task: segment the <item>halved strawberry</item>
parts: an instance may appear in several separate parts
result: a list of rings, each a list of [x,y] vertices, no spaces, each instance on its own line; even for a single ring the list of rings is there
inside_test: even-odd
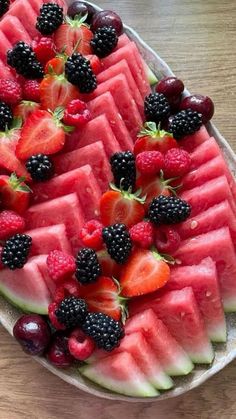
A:
[[[144,195],[145,197],[145,201],[144,205],[146,210],[152,200],[152,199],[160,195],[171,196],[177,188],[172,187],[170,183],[171,183],[173,179],[171,179],[165,180],[162,175],[160,176],[154,175],[156,176],[151,176],[149,177],[140,175],[137,180],[136,183],[136,187],[140,189],[141,189],[143,197]]]
[[[15,107],[13,112],[15,117],[17,117],[21,118],[24,123],[29,116],[29,115],[35,111],[35,110],[40,109],[40,104],[35,102],[29,101],[22,101]]]
[[[62,106],[63,107],[67,107],[68,103],[75,99],[78,99],[79,95],[79,92],[76,86],[73,85],[67,81],[63,74],[59,75],[46,75],[42,81],[40,85],[40,99],[42,108],[48,110],[54,111],[58,107]]]
[[[54,34],[54,41],[58,52],[60,53],[61,51],[65,52],[69,57],[74,52],[78,52],[84,55],[93,54],[90,46],[90,42],[93,37],[93,34],[88,25],[84,22],[86,18],[85,16],[76,18],[73,20],[66,16],[66,22],[58,28]]]
[[[103,68],[102,62],[99,58],[99,57],[94,54],[90,55],[88,55],[85,57],[89,60],[92,70],[95,75],[99,74],[101,72]]]
[[[15,172],[19,176],[24,176],[27,180],[30,179],[29,173],[27,171],[24,165],[18,158],[16,155],[16,148],[18,144],[21,134],[20,126],[21,126],[21,119],[15,119],[12,129],[4,132],[0,131],[0,168],[3,168],[10,172]]]
[[[120,280],[121,290],[121,294],[126,297],[133,297],[146,294],[153,292],[162,287],[166,284],[170,277],[170,269],[168,265],[162,257],[157,253],[153,251],[142,249],[136,249],[132,254],[123,269]]]
[[[143,128],[138,135],[137,139],[134,145],[134,154],[137,155],[144,151],[159,151],[162,153],[166,153],[170,149],[179,147],[177,141],[174,139],[172,134],[163,130],[160,130],[160,126],[157,127],[156,123],[152,122],[146,122],[143,127]]]
[[[120,271],[120,267],[110,256],[105,249],[103,249],[97,252],[97,254],[98,260],[102,270],[102,275],[108,277],[114,277],[118,279],[119,279]]]
[[[113,186],[112,185],[113,190],[108,191],[103,194],[100,201],[100,211],[102,224],[106,226],[111,225],[117,223],[122,223],[129,227],[139,222],[143,219],[145,214],[144,199],[139,197],[139,192],[134,194],[127,191],[120,190]]]
[[[94,284],[90,284],[85,286],[81,285],[79,287],[79,295],[87,302],[89,310],[95,312],[101,312],[108,315],[112,317],[116,320],[120,320],[121,316],[124,311],[124,304],[122,304],[122,298],[119,297],[119,291],[120,293],[119,285],[112,279],[108,277],[102,276]]]
[[[54,74],[59,75],[63,73],[64,73],[65,68],[65,64],[66,58],[67,56],[62,54],[62,55],[57,56],[54,58],[48,61],[45,67],[45,73],[48,74]]]
[[[10,177],[6,175],[0,175],[0,203],[1,207],[5,209],[12,210],[20,214],[23,214],[29,206],[30,196],[30,189],[24,182],[25,178],[18,178],[14,172]]]
[[[25,160],[35,154],[42,153],[47,155],[56,153],[63,148],[65,141],[65,132],[64,127],[60,120],[63,116],[63,112],[61,108],[59,108],[52,114],[44,110],[37,110],[29,116],[22,129],[21,136],[16,148],[16,154],[18,158]]]

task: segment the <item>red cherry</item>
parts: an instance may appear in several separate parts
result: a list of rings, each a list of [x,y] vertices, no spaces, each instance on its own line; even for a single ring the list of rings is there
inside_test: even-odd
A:
[[[56,332],[54,336],[51,344],[47,352],[47,359],[54,365],[58,367],[68,367],[72,365],[74,361],[74,359],[70,353],[68,347],[68,336],[60,332]]]
[[[18,319],[14,326],[13,330],[13,334],[17,341],[21,344],[22,348],[26,353],[34,356],[43,354],[47,347],[49,343],[50,339],[50,330],[47,323],[40,315],[35,314],[29,315],[24,315]]]
[[[98,30],[98,28],[106,26],[111,26],[115,29],[118,36],[123,32],[123,24],[121,18],[115,12],[108,10],[102,10],[104,11],[97,12],[93,17],[91,25],[91,30],[94,32]]]
[[[171,76],[172,77],[166,77],[160,80],[156,86],[156,92],[164,94],[167,98],[168,99],[172,99],[176,100],[177,97],[181,96],[182,93],[184,89],[184,85],[182,81],[179,79],[175,77]]]
[[[206,124],[212,117],[214,113],[214,104],[210,97],[198,94],[194,95],[192,95],[185,98],[181,101],[180,105],[180,109],[182,110],[187,109],[189,108],[202,114],[203,123]]]

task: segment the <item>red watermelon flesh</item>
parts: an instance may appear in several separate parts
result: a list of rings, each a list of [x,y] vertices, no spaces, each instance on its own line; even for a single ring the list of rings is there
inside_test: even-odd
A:
[[[19,1],[15,1],[11,6],[10,9],[6,15],[6,16],[9,15],[17,17],[28,33],[31,38],[33,38],[39,35],[39,33],[36,28],[36,24],[37,16],[36,12],[33,9],[30,3],[30,1],[26,0],[17,0]]]
[[[43,3],[49,3],[53,1],[51,0],[31,0],[29,1],[33,9],[36,11],[37,15],[39,14],[39,11]],[[55,2],[63,8],[66,13],[67,7],[67,2],[63,0],[58,0]]]
[[[94,118],[102,114],[106,115],[114,134],[116,138],[119,143],[122,150],[132,150],[133,146],[133,141],[120,114],[113,98],[110,92],[107,92],[92,100],[87,104]]]
[[[111,180],[112,176],[109,162],[106,155],[102,141],[97,142],[73,151],[63,154],[54,157],[55,171],[57,175],[79,168],[85,165],[90,165],[96,178],[98,182],[102,192],[106,191]]]
[[[32,39],[26,31],[24,27],[18,18],[14,16],[8,15],[4,17],[4,18],[0,23],[0,31],[2,31],[7,38],[9,42],[13,45],[17,42],[19,41],[23,41],[29,44],[31,43]]]
[[[73,193],[39,204],[33,206],[28,209],[25,215],[26,223],[28,229],[33,229],[41,227],[52,226],[52,225],[64,223],[66,227],[67,235],[71,243],[74,253],[81,247],[81,243],[79,239],[79,233],[85,222],[84,216],[77,196],[75,193]]]
[[[45,202],[50,199],[53,199],[68,194],[76,192],[83,210],[86,220],[97,218],[99,214],[99,204],[101,196],[101,190],[90,166],[86,165],[74,170],[65,173],[42,183],[37,183],[32,187],[33,191],[33,198],[35,203]]]
[[[34,262],[37,266],[43,278],[46,285],[49,290],[52,297],[54,296],[56,288],[56,284],[52,279],[49,274],[47,264],[46,262],[48,254],[41,254],[41,255],[31,258],[30,261]]]
[[[48,314],[48,306],[51,301],[50,293],[38,268],[34,262],[28,262],[20,271],[20,275],[18,270],[13,271],[6,269],[0,271],[0,293],[14,305],[24,311],[42,314]]]
[[[116,49],[117,50],[125,46],[131,42],[132,42],[129,38],[124,32],[123,34],[119,36],[118,41],[118,43]]]
[[[173,386],[173,381],[164,371],[158,360],[158,354],[156,354],[145,338],[141,332],[135,332],[125,336],[121,341],[120,346],[113,351],[112,350],[112,355],[122,352],[127,352],[131,354],[135,361],[137,363],[147,379],[155,388],[162,390],[167,390]],[[99,359],[103,359],[107,357],[108,353],[103,350],[96,350],[93,354],[91,358],[89,359],[89,363],[92,363]]]
[[[173,337],[170,333],[168,329],[161,320],[157,318],[157,316],[152,309],[149,308],[129,318],[125,326],[125,330],[126,334],[131,334],[135,332],[142,332],[145,338],[157,355],[158,359],[166,373],[171,376],[187,375],[192,370],[193,366],[188,356],[182,348]]]
[[[147,77],[140,52],[139,52],[137,47],[134,42],[130,42],[125,46],[117,50],[112,53],[107,57],[102,60],[105,69],[106,69],[119,62],[124,59],[126,60],[129,66],[134,79],[143,98],[149,94],[151,90]]]
[[[195,149],[191,154],[191,158],[192,162],[191,167],[192,170],[197,168],[201,165],[214,158],[221,154],[220,148],[219,147],[214,138],[215,137],[211,137],[211,138],[201,144],[197,147]]]
[[[12,48],[12,46],[11,44],[5,35],[0,28],[0,58],[5,64],[6,60],[6,55],[8,50]]]
[[[103,114],[89,121],[83,129],[71,134],[68,139],[66,143],[65,147],[63,151],[70,151],[81,148],[90,144],[92,144],[98,141],[102,142],[106,153],[108,158],[116,152],[121,150],[119,143],[114,135],[110,125],[106,116]]]
[[[220,176],[208,181],[202,185],[198,186],[194,188],[180,193],[180,197],[188,202],[191,206],[191,217],[192,217],[202,212],[219,203],[223,200],[228,200],[229,203],[234,214],[236,214],[236,207],[235,202],[233,197],[226,177],[224,176]]]
[[[174,256],[176,259],[178,264],[189,265],[198,263],[203,259],[209,256],[209,254],[216,264],[224,310],[228,312],[236,311],[236,283],[235,279],[236,275],[236,261],[235,252],[230,232],[228,227],[222,227],[222,228],[188,239],[182,242],[179,248],[176,252]]]
[[[67,253],[72,254],[72,249],[70,243],[67,237],[65,225],[63,224],[57,224],[50,226],[37,228],[26,232],[32,239],[32,245],[30,253],[31,256],[46,254],[53,250],[60,250]]]
[[[206,233],[213,230],[226,226],[228,226],[231,234],[232,240],[236,248],[236,221],[235,216],[227,200],[222,202],[215,205],[211,207],[205,211],[200,213],[199,214],[187,219],[186,221],[176,226],[175,228],[179,234],[182,240],[202,234]]]
[[[0,61],[0,79],[7,79],[14,80],[15,78],[11,71],[10,72],[10,68],[5,65],[1,59]],[[1,34],[0,32],[0,36],[1,38]],[[0,45],[0,49],[1,51],[1,47]],[[0,41],[1,43],[1,39]]]
[[[211,363],[214,357],[214,353],[205,328],[204,322],[199,310],[192,288],[187,287],[180,290],[166,291],[160,296],[155,298],[153,301],[149,298],[145,298],[142,304],[142,297],[133,304],[133,306],[131,301],[131,314],[136,313],[141,313],[146,309],[151,308],[165,325],[171,334],[187,353],[194,363]]]
[[[132,96],[135,101],[139,111],[142,117],[144,118],[144,110],[143,99],[138,89],[132,74],[126,60],[121,60],[121,61],[115,64],[98,74],[97,79],[98,83],[102,83],[118,75],[123,74],[124,74],[128,83],[131,93]]]
[[[204,320],[209,338],[215,342],[226,342],[226,323],[221,300],[217,272],[215,263],[209,256],[196,265],[173,267],[171,270],[171,277],[164,289],[167,290],[177,290],[186,287],[191,287],[192,289],[199,308]]]
[[[193,152],[195,148],[199,146],[201,144],[206,141],[210,138],[210,136],[205,126],[202,126],[198,131],[193,134],[186,136],[180,141],[179,142],[180,147],[185,149],[185,150],[189,152]]]
[[[122,352],[114,355],[109,356],[105,359],[99,360],[92,364],[86,365],[79,368],[80,373],[92,381],[112,391],[128,396],[149,397],[157,396],[159,393],[147,380],[147,379],[130,353],[126,352]]]

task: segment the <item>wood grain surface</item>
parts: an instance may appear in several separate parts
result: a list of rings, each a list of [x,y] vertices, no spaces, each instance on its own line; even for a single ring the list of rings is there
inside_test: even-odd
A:
[[[125,22],[136,29],[144,39],[152,47],[167,61],[175,73],[183,80],[191,92],[207,94],[213,98],[216,108],[214,122],[235,150],[236,119],[235,115],[236,95],[236,0],[121,0],[117,1],[98,1],[99,6],[116,10],[122,17]],[[18,346],[2,327],[0,330],[0,419],[90,419],[94,417],[98,419],[157,419],[199,418],[204,419],[227,419],[236,418],[236,362],[234,362],[213,378],[197,389],[177,399],[167,402],[135,404],[119,403],[94,398],[80,392],[52,375],[28,357],[23,354]]]

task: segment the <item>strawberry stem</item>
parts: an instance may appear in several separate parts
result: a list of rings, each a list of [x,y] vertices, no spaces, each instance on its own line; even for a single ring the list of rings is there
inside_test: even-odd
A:
[[[138,189],[135,193],[132,193],[132,187],[129,188],[128,191],[124,190],[122,187],[122,183],[123,179],[121,179],[120,186],[120,188],[116,187],[116,185],[112,183],[109,184],[110,188],[111,189],[117,192],[120,192],[124,198],[130,200],[134,200],[138,202],[143,205],[144,204],[145,204],[146,199],[146,195],[141,197],[142,189]]]
[[[168,254],[163,254],[158,252],[156,248],[153,246],[151,249],[151,251],[155,259],[159,261],[163,261],[171,265],[174,265],[176,263],[175,258]]]
[[[25,177],[17,177],[16,173],[12,173],[9,179],[9,183],[11,187],[13,190],[22,192],[27,193],[32,192],[32,191],[29,187],[29,186],[24,183],[25,181]]]
[[[155,138],[160,137],[158,138],[162,138],[166,135],[173,137],[173,134],[161,129],[161,125],[159,122],[158,127],[155,122],[149,121],[144,123],[142,130],[138,133],[138,137],[149,136]]]

